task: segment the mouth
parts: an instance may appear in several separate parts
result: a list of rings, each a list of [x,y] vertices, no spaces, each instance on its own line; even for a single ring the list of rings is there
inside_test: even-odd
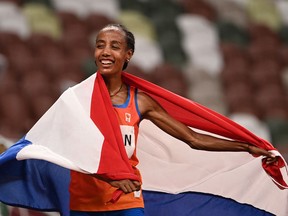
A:
[[[111,66],[114,62],[111,60],[107,59],[104,59],[100,60],[100,63],[105,67]]]

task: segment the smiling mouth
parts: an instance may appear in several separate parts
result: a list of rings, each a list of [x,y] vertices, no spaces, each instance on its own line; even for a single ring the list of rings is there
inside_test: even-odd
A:
[[[111,66],[113,63],[113,61],[109,60],[100,60],[101,64],[104,66]]]

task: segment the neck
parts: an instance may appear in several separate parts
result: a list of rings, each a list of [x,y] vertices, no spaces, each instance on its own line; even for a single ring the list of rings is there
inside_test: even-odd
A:
[[[123,86],[123,85],[122,81],[119,88],[115,88],[117,89],[112,91],[110,90],[108,90],[109,92],[110,97],[116,96],[121,90]]]
[[[111,97],[115,96],[116,95],[122,90],[123,86],[122,80],[121,77],[121,73],[120,76],[113,74],[115,75],[109,75],[105,74],[107,75],[102,75],[103,78],[105,83],[110,96]]]

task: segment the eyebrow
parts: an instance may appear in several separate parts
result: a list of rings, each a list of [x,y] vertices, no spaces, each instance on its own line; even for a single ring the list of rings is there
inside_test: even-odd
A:
[[[118,44],[122,44],[120,41],[114,40],[110,42],[113,44],[116,44],[114,43]],[[105,41],[101,39],[97,40],[96,39],[96,43],[105,43]]]

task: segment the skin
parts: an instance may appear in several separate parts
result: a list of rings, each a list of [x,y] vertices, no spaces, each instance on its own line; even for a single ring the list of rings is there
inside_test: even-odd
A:
[[[210,151],[245,151],[255,155],[268,156],[267,163],[274,163],[277,159],[273,154],[265,150],[249,144],[240,142],[229,141],[198,133],[192,130],[185,125],[171,117],[158,103],[146,94],[142,92],[138,92],[138,104],[142,117],[151,121],[161,129],[176,138],[184,142],[194,149]],[[106,28],[100,31],[96,39],[95,57],[95,61],[98,67],[98,70],[102,75],[110,95],[112,95],[119,90],[122,84],[121,75],[123,66],[126,61],[131,59],[133,55],[133,51],[126,46],[125,33],[119,29],[115,28]],[[113,186],[122,190],[123,192],[128,193],[139,190],[141,186],[140,182],[127,179],[116,181],[112,181],[108,179],[104,179],[100,176],[95,176],[98,178],[107,182]],[[126,85],[123,85],[120,91],[115,96],[111,97],[112,104],[123,104],[127,98],[127,89]]]

